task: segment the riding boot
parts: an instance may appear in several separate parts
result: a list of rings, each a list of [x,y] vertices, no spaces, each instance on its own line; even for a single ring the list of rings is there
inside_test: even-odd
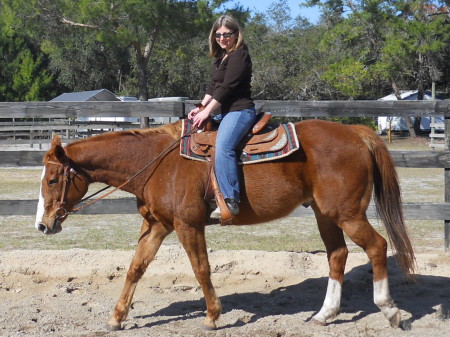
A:
[[[238,215],[240,211],[238,203],[235,199],[231,198],[225,198],[225,203],[228,208],[228,209],[233,216],[234,216]]]
[[[230,213],[234,216],[238,215],[240,211],[239,206],[235,199],[229,198],[225,198],[225,203]],[[211,213],[210,217],[213,218],[218,219],[216,218],[221,218],[221,212],[220,207],[218,207]]]

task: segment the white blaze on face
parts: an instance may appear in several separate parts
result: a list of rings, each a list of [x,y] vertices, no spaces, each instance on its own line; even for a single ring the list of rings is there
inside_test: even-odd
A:
[[[44,203],[44,199],[42,193],[42,186],[43,180],[45,176],[45,166],[44,168],[41,177],[41,182],[39,195],[39,199],[37,209],[35,226],[37,230],[39,225],[42,221],[45,210]]]

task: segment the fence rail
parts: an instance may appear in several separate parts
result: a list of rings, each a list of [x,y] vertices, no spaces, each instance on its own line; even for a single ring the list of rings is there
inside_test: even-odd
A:
[[[287,117],[360,117],[401,116],[405,117],[420,116],[424,117],[445,116],[445,127],[444,138],[446,151],[392,151],[391,154],[397,167],[434,168],[443,168],[445,184],[445,203],[404,203],[405,218],[410,219],[444,220],[445,238],[445,248],[448,249],[450,242],[450,153],[449,148],[450,136],[450,99],[441,101],[321,101],[313,102],[291,101],[256,101],[256,108],[263,112],[271,112],[274,116]],[[58,118],[73,119],[85,117],[184,117],[187,111],[193,108],[195,101],[183,102],[40,102],[0,103],[0,119],[16,118],[36,118],[40,119],[47,118],[54,119]],[[0,167],[31,166],[41,166],[43,151],[3,151],[0,155]],[[135,199],[105,199],[86,210],[86,214],[119,214],[136,213]],[[0,215],[34,215],[37,204],[37,200],[0,200]],[[300,207],[291,215],[296,216],[311,213],[310,209]],[[375,211],[371,206],[368,211],[368,217],[375,217]]]
[[[92,117],[184,117],[186,112],[193,108],[196,101],[150,102],[125,102],[0,102],[0,118],[69,118]],[[271,101],[255,101],[256,108],[263,112],[272,112],[275,116],[296,117],[330,117],[351,116],[356,117],[399,116],[403,115],[416,116],[441,116],[450,117],[450,100],[432,101],[284,101],[275,100]]]

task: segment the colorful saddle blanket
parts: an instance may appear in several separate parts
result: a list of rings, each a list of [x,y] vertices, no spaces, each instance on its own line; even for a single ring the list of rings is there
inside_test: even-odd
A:
[[[247,135],[240,144],[238,152],[239,156],[240,164],[249,164],[279,159],[287,156],[299,149],[300,145],[295,130],[295,126],[291,123],[281,124],[276,126],[268,125],[256,135]],[[206,161],[206,157],[211,156],[214,150],[216,139],[217,131],[209,131],[195,132],[188,136],[192,130],[192,121],[185,118],[182,122],[182,138],[180,144],[180,154],[184,157],[195,160]]]

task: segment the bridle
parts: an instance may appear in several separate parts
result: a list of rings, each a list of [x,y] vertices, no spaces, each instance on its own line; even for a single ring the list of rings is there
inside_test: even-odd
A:
[[[88,184],[89,183],[86,178],[78,174],[76,170],[70,166],[68,157],[66,155],[66,162],[64,163],[48,160],[46,163],[63,166],[64,167],[63,178],[63,184],[58,208],[55,213],[55,221],[64,220],[69,215],[77,212],[101,200],[120,189],[129,183],[157,161],[161,157],[171,150],[173,146],[180,142],[184,138],[188,137],[193,133],[197,131],[197,126],[173,142],[154,159],[123,183],[112,190],[93,200],[70,211],[64,206],[67,204],[66,197],[70,181],[70,173],[80,177]],[[112,187],[111,186],[107,186],[83,199],[74,204],[74,206],[79,204]]]
[[[71,167],[68,161],[65,164],[49,160],[45,163],[62,166],[64,167],[63,176],[62,174],[63,179],[62,181],[63,183],[61,192],[61,196],[59,202],[59,206],[55,213],[55,218],[58,220],[62,220],[67,217],[69,213],[73,213],[73,210],[69,212],[65,206],[66,204],[66,197],[70,181],[70,173],[72,173],[76,176],[80,176],[87,184],[87,180],[76,172],[76,170]]]

